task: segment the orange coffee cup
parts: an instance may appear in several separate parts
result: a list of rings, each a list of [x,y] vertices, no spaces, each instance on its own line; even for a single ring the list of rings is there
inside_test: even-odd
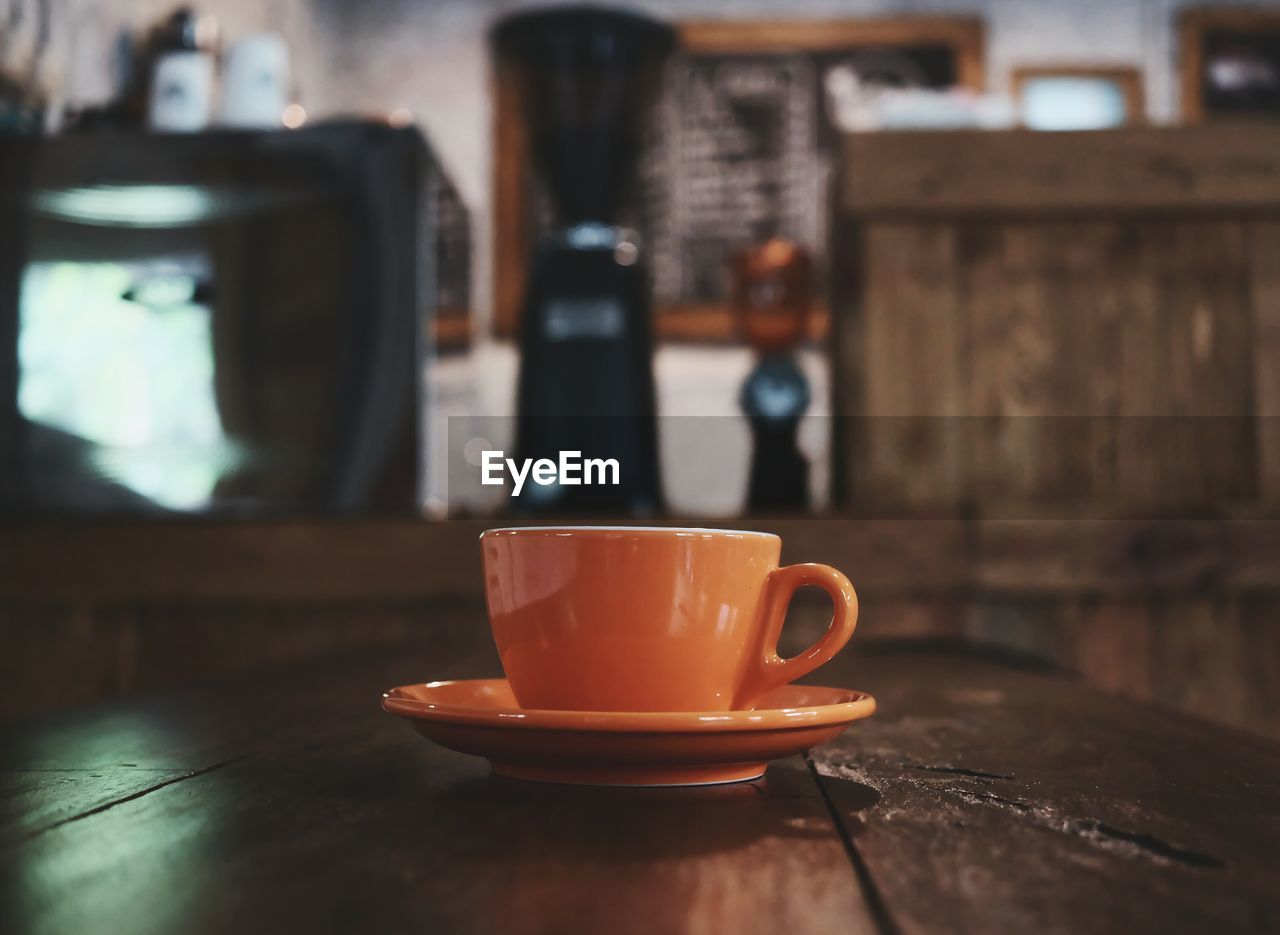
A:
[[[481,534],[486,595],[493,635],[515,697],[523,708],[616,711],[710,711],[751,708],[764,693],[797,679],[831,659],[846,644],[855,629],[858,607],[855,591],[845,575],[825,564],[779,565],[781,542],[776,535],[758,532],[683,528],[566,526],[495,529]],[[777,642],[793,592],[806,584],[826,590],[834,605],[833,619],[823,637],[805,652],[786,660],[778,657]]]

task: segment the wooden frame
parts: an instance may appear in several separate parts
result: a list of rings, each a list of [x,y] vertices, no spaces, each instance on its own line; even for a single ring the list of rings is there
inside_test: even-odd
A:
[[[1011,91],[1016,106],[1021,100],[1023,89],[1028,81],[1040,78],[1065,77],[1091,78],[1109,81],[1119,86],[1124,96],[1126,112],[1125,126],[1135,126],[1145,123],[1145,99],[1142,73],[1138,68],[1129,66],[1101,66],[1072,64],[1054,65],[1016,66],[1011,73]]]
[[[959,84],[980,91],[985,85],[985,40],[983,20],[975,16],[929,17],[866,19],[772,21],[687,21],[676,25],[682,51],[697,53],[752,53],[819,52],[861,46],[896,46],[947,45],[955,49]],[[494,108],[493,153],[493,278],[494,332],[505,339],[516,335],[529,258],[528,210],[530,194],[527,170],[529,145],[518,111],[516,85],[511,71],[499,62],[491,73]],[[730,311],[721,306],[691,305],[667,310],[654,317],[659,338],[703,342],[728,340],[734,333]],[[812,337],[825,336],[829,315],[824,301],[814,311]]]
[[[1203,95],[1202,78],[1204,63],[1204,36],[1209,30],[1222,29],[1246,32],[1280,33],[1280,10],[1250,8],[1196,8],[1183,11],[1179,20],[1179,57],[1181,113],[1186,122],[1202,122],[1207,116]]]

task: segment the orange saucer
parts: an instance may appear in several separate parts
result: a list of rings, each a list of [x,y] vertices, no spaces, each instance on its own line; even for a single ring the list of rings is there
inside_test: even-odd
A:
[[[514,778],[566,783],[617,785],[692,785],[751,780],[763,774],[767,761],[797,754],[834,738],[852,722],[874,713],[875,699],[864,693],[843,689],[789,685],[770,691],[754,710],[715,712],[592,712],[520,709],[505,678],[438,682],[394,688],[383,695],[383,709],[409,720],[420,734],[449,749],[489,759],[494,773]]]

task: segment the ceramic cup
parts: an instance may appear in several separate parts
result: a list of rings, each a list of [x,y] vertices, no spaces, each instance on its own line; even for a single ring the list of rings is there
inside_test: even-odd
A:
[[[515,697],[523,708],[613,711],[713,711],[748,709],[766,692],[799,678],[832,658],[848,642],[857,622],[857,596],[847,577],[828,565],[806,564],[779,567],[781,540],[775,535],[757,532],[679,528],[625,527],[530,527],[489,530],[481,536],[486,595],[494,638]],[[826,590],[834,605],[833,620],[821,640],[792,659],[780,659],[775,648],[793,592],[806,584]]]

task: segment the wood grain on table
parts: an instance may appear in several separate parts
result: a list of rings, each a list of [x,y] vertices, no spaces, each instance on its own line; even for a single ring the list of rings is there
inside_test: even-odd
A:
[[[377,707],[381,689],[427,678],[490,675],[498,668],[492,649],[463,635],[441,643],[437,655],[384,653],[26,721],[0,735],[0,931],[36,933],[388,930],[543,932],[795,932],[1262,930],[1280,923],[1280,745],[1090,690],[1077,682],[957,648],[850,652],[816,678],[877,693],[881,712],[807,758],[779,762],[758,782],[699,789],[632,790],[550,786],[492,778],[484,762],[432,746]]]

